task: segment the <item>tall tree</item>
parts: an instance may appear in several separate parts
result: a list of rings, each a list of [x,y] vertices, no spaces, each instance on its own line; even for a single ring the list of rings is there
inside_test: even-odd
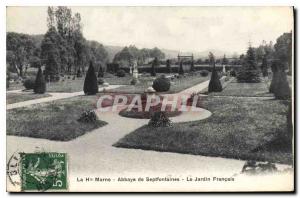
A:
[[[277,38],[275,46],[274,44],[275,52],[275,58],[277,58],[283,62],[286,65],[290,72],[291,72],[292,68],[291,69],[292,57],[292,32],[288,33],[285,33],[278,38]]]
[[[260,82],[260,72],[258,69],[256,59],[255,52],[253,47],[249,46],[247,52],[246,56],[243,58],[242,63],[242,67],[240,71],[238,72],[237,77],[238,82],[242,82],[253,83]]]
[[[55,28],[50,28],[46,34],[45,35],[41,45],[41,52],[42,62],[46,65],[45,72],[47,80],[50,80],[52,81],[59,80],[55,78],[59,74],[61,63],[60,54],[59,43],[61,39],[57,32]]]

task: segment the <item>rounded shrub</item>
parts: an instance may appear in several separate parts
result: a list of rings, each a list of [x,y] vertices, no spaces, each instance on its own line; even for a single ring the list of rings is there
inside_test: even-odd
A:
[[[170,127],[172,125],[171,121],[168,117],[166,113],[167,112],[158,111],[160,112],[155,112],[151,117],[151,118],[148,123],[148,126],[153,127]]]
[[[30,89],[34,89],[35,83],[35,79],[33,78],[29,78],[25,80],[23,84],[25,88],[25,89],[30,90]]]
[[[210,71],[204,70],[202,70],[199,72],[202,77],[204,77],[208,76],[209,72]]]
[[[136,85],[138,81],[137,80],[136,78],[133,78],[130,82],[131,85]]]
[[[164,92],[169,90],[171,85],[170,80],[164,76],[163,76],[156,78],[154,81],[152,86],[155,91],[160,92]]]
[[[119,69],[116,74],[118,77],[125,77],[126,75],[126,73],[123,69]]]
[[[97,83],[98,81],[98,85],[100,85],[104,84],[105,81],[101,78],[98,78]]]

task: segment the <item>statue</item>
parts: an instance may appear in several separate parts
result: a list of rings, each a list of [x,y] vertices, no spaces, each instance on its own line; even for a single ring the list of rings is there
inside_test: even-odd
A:
[[[138,73],[137,64],[137,60],[134,60],[133,65],[133,73],[132,71],[133,75],[133,78],[138,79]]]

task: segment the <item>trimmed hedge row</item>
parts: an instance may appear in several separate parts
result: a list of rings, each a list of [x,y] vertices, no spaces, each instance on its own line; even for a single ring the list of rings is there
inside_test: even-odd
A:
[[[208,65],[195,65],[194,67],[194,71],[206,70],[210,72],[212,71],[212,66]],[[169,73],[169,69],[164,65],[162,65],[160,66],[155,68],[156,73]],[[138,67],[138,72],[141,73],[151,73],[151,66],[142,66]],[[242,67],[239,65],[232,65],[228,66],[225,66],[225,70],[238,69]],[[179,66],[175,65],[174,67],[174,64],[171,68],[172,72],[174,73],[178,73]],[[128,73],[130,72],[130,68],[126,67],[118,67],[116,68],[121,69]],[[190,65],[183,65],[183,68],[186,72],[190,71]],[[217,66],[216,67],[216,71],[221,71],[223,70],[223,66],[219,65]],[[109,67],[107,71],[109,71],[113,72],[115,70],[113,69],[109,69]]]

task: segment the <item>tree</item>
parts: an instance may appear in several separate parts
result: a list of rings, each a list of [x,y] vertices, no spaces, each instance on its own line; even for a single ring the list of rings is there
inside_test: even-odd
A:
[[[212,73],[208,88],[208,92],[221,92],[222,90],[222,85],[219,79],[218,73],[217,73],[215,65],[215,58],[212,52],[209,52],[209,58],[210,64],[211,64],[213,68],[212,69]]]
[[[34,88],[34,93],[39,94],[44,94],[46,91],[46,83],[41,69],[40,66],[36,77]]]
[[[180,60],[179,70],[178,68],[178,74],[180,75],[184,75],[183,64],[182,60],[181,62]]]
[[[169,59],[167,59],[166,62],[166,66],[168,73],[172,73],[171,64]]]
[[[113,62],[117,63],[126,64],[129,66],[131,63],[131,62],[134,57],[133,55],[130,51],[128,47],[124,47],[122,50],[115,55]]]
[[[276,43],[274,46],[275,50],[274,54],[275,58],[277,58],[285,64],[291,73],[292,69],[291,67],[292,59],[292,32],[289,33],[285,33],[278,38],[277,37]]]
[[[155,57],[159,59],[160,61],[160,59],[164,59],[165,58],[165,54],[159,49],[156,47],[150,50],[150,57],[155,58]]]
[[[90,54],[90,60],[97,64],[103,63],[108,61],[108,54],[103,45],[101,44],[96,41],[89,41],[87,46],[88,48],[88,54]]]
[[[260,72],[258,71],[255,53],[254,48],[253,49],[250,45],[245,56],[242,61],[242,66],[241,70],[237,73],[237,78],[238,82],[254,83],[259,82],[260,82]]]
[[[84,91],[85,95],[96,95],[94,94],[98,93],[98,86],[97,79],[94,68],[92,61],[90,61],[90,64],[85,78],[84,85]]]
[[[51,81],[55,81],[57,80],[55,76],[59,74],[61,64],[59,45],[60,37],[57,33],[55,28],[50,28],[44,36],[44,38],[41,45],[41,55],[42,61],[45,65],[45,74],[47,79]]]
[[[17,72],[20,77],[23,77],[23,73],[25,66],[27,66],[35,48],[35,46],[32,39],[29,35],[10,32],[8,32],[6,37],[7,37],[6,47],[7,53],[6,59],[9,65]]]
[[[228,58],[227,60],[225,53],[222,60],[222,65],[227,65],[228,63]]]

